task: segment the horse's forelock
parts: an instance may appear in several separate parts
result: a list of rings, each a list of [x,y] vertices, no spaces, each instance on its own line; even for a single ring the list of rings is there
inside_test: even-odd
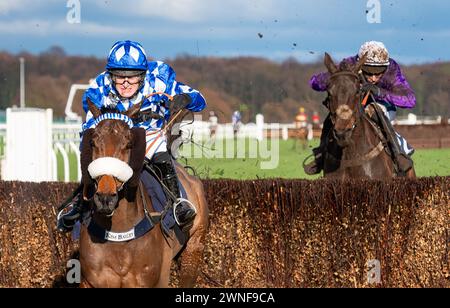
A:
[[[101,114],[113,113],[114,114],[120,114],[121,112],[115,108],[111,106],[103,106],[100,110]]]
[[[115,119],[106,119],[102,121],[101,121],[97,127],[101,132],[103,132],[112,133],[118,129],[125,131],[123,132],[129,131],[129,126],[124,121]]]
[[[356,65],[351,65],[350,63],[343,61],[340,66],[338,72],[341,72],[348,71],[352,72]]]
[[[348,105],[356,108],[355,104],[357,100],[359,88],[359,81],[358,77],[352,70],[353,65],[348,63],[343,63],[335,74],[333,74],[334,78],[330,78],[330,84],[334,85],[332,93],[330,92],[331,97],[330,104],[330,110],[336,112],[338,107],[342,105]]]

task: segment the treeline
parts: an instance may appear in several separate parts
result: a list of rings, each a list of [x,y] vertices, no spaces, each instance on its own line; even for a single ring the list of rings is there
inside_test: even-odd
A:
[[[233,110],[241,109],[244,121],[254,121],[255,113],[264,113],[267,122],[292,122],[299,107],[303,105],[309,113],[316,111],[324,115],[326,110],[321,104],[326,94],[314,92],[309,86],[308,82],[312,74],[325,70],[321,62],[309,64],[300,63],[294,59],[288,59],[280,63],[261,58],[244,57],[232,58],[220,58],[181,56],[164,60],[176,70],[178,80],[202,91],[208,102],[208,107],[204,112],[205,117],[211,109],[217,112],[220,122],[229,122]],[[69,56],[59,47],[52,47],[47,51],[38,55],[23,53],[15,55],[0,51],[0,110],[15,105],[19,105],[19,57],[26,58],[26,102],[29,107],[53,108],[55,117],[63,117],[70,85],[74,83],[86,83],[104,69],[105,60],[92,57]],[[416,94],[418,103],[412,112],[419,115],[437,115],[450,116],[450,62],[403,66],[403,70]],[[74,109],[81,114],[81,92],[75,98]]]

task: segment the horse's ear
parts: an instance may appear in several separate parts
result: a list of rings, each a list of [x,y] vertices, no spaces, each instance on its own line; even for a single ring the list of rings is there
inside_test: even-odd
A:
[[[125,115],[132,119],[138,116],[140,109],[144,100],[143,98],[139,103],[134,105],[130,108],[124,113]]]
[[[331,57],[327,52],[325,52],[324,63],[330,73],[333,74],[338,70],[337,67]]]
[[[87,97],[88,110],[93,114],[94,119],[99,117],[101,114],[101,112],[99,108],[91,101],[89,97]]]
[[[358,74],[365,62],[367,58],[367,52],[361,57],[360,58],[355,66],[353,72],[354,70],[354,73]]]

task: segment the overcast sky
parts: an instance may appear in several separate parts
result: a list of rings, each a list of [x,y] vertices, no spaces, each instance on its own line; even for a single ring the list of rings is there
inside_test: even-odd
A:
[[[277,60],[294,57],[300,61],[314,61],[326,51],[330,52],[336,59],[355,54],[363,42],[369,40],[380,40],[386,44],[392,56],[403,63],[419,63],[450,59],[450,0],[379,0],[347,0],[343,1],[323,0],[139,0],[132,1],[106,0],[39,0],[0,0],[0,50],[16,53],[24,50],[34,53],[39,53],[54,45],[62,46],[68,54],[89,55],[104,58],[115,41],[125,39],[141,41],[149,56],[158,59],[172,58],[180,54],[208,56],[259,56]],[[376,9],[370,2],[381,3],[380,15],[375,15]],[[72,3],[80,3],[80,15],[76,15]],[[380,23],[368,22],[367,10],[372,21],[380,21]],[[80,23],[72,23],[79,18]]]

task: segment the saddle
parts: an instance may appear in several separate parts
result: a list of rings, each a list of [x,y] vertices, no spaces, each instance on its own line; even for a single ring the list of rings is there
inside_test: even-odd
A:
[[[152,205],[155,211],[162,213],[161,220],[161,226],[162,230],[166,236],[171,236],[172,231],[177,239],[182,246],[187,242],[188,238],[188,234],[184,233],[176,222],[172,208],[172,201],[167,199],[165,192],[160,179],[156,175],[155,173],[151,173],[144,169],[141,174],[141,178],[140,179],[152,202]],[[184,187],[178,179],[178,183],[180,190],[182,198],[187,198],[187,194]]]

